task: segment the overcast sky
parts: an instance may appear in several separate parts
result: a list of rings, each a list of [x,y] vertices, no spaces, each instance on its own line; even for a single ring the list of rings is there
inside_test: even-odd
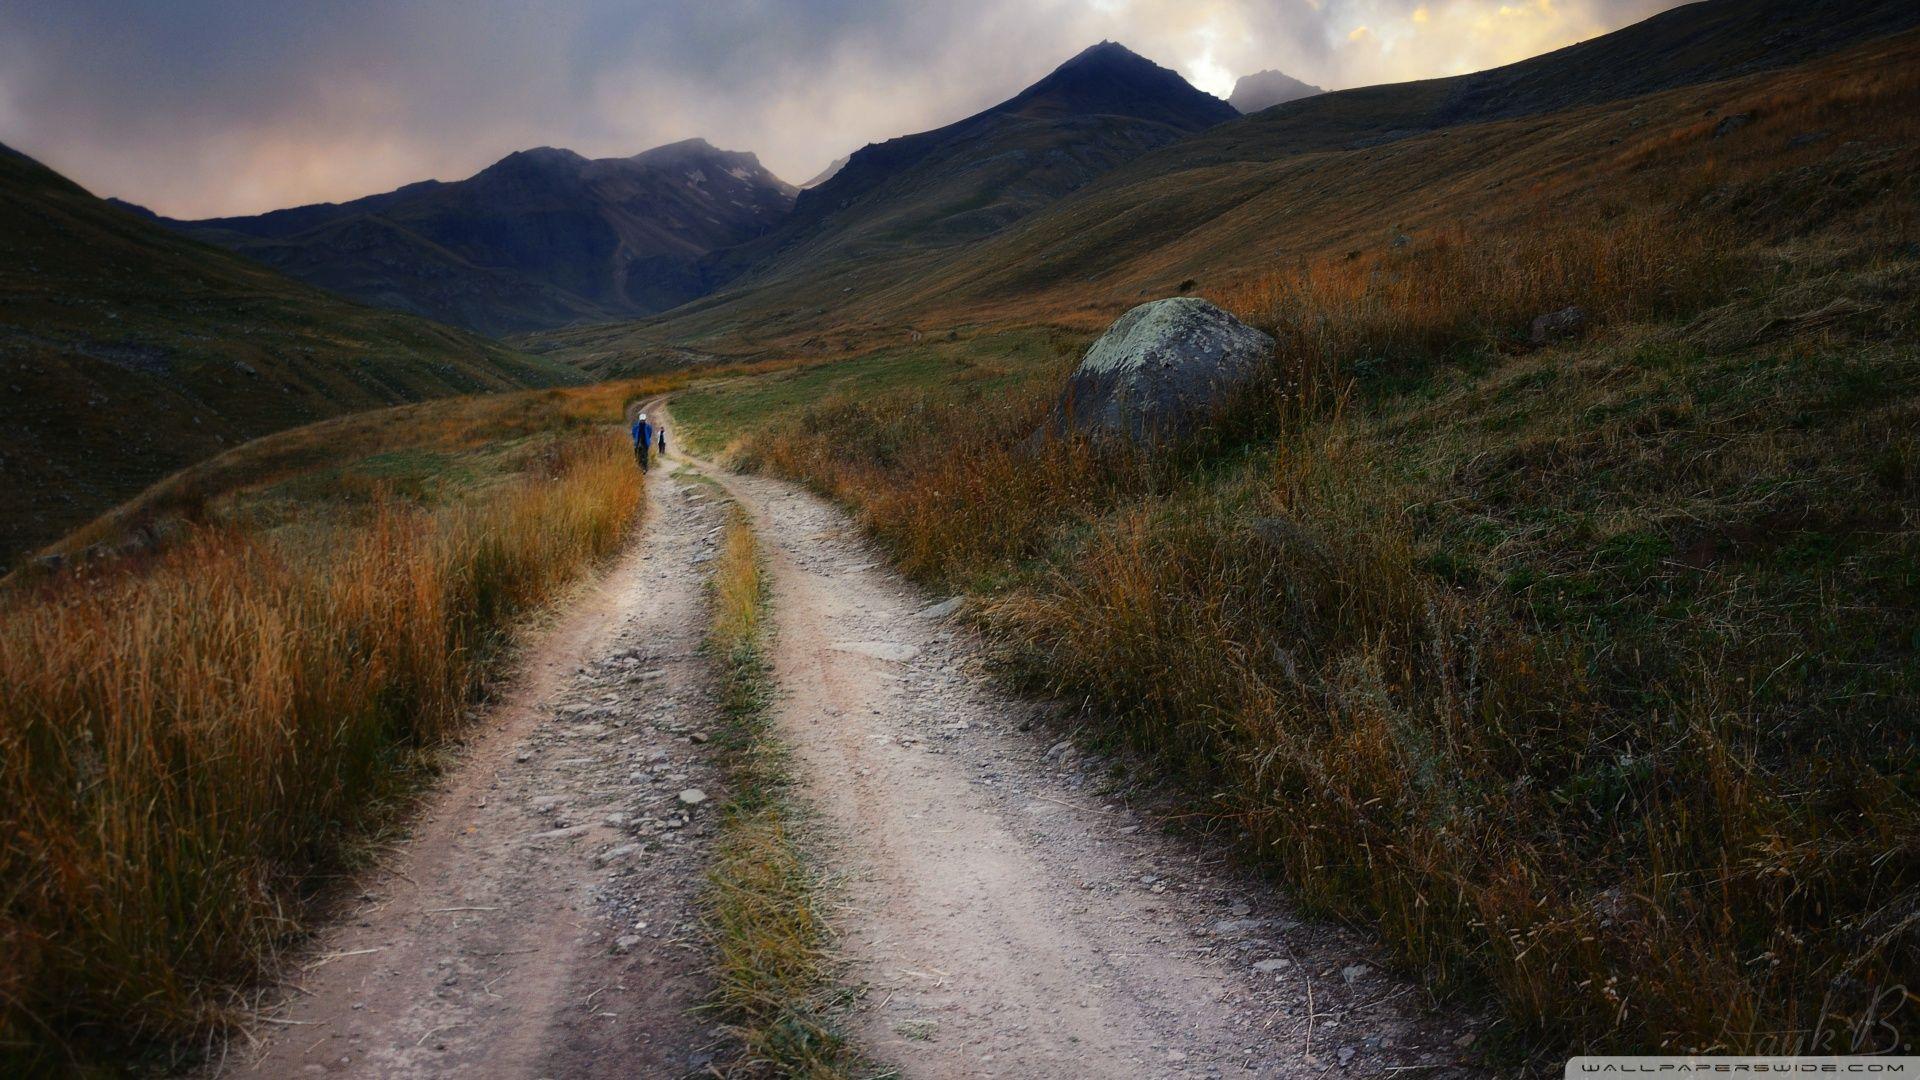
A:
[[[556,144],[593,156],[621,156],[692,135],[758,155],[775,173],[797,183],[861,144],[939,125],[1008,97],[1084,47],[1112,38],[1224,97],[1238,76],[1271,67],[1331,89],[1458,73],[1505,63],[1627,25],[1677,0],[688,0],[8,0],[0,5],[0,141],[41,159],[99,194],[123,197],[182,218],[256,212],[300,203],[351,198],[424,178],[460,179],[515,149]]]

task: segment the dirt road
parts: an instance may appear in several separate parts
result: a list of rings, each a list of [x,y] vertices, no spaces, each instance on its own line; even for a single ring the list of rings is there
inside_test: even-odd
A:
[[[654,471],[644,538],[588,587],[531,652],[510,696],[475,725],[483,733],[456,763],[397,854],[319,943],[250,1048],[236,1048],[225,1071],[237,1076],[675,1077],[704,1071],[723,1046],[690,1011],[706,988],[694,911],[718,783],[698,736],[714,715],[709,667],[697,648],[708,623],[702,581],[723,519],[717,494],[682,469],[706,473],[750,513],[771,571],[778,732],[794,748],[803,793],[818,810],[817,854],[837,884],[834,920],[864,996],[846,1024],[857,1043],[905,1077],[1123,1077],[1462,1076],[1466,1027],[1422,1011],[1419,988],[1383,974],[1360,939],[1296,915],[1273,889],[1226,865],[1220,847],[1170,835],[1152,813],[1166,793],[1155,783],[1117,785],[1111,763],[1080,756],[1041,707],[1003,694],[979,671],[979,645],[950,612],[888,571],[842,512],[795,487],[685,458]]]
[[[836,920],[868,995],[853,1022],[855,1039],[907,1077],[1366,1076],[1415,1067],[1425,1076],[1472,1075],[1453,1065],[1470,1035],[1455,1023],[1421,1013],[1419,989],[1382,974],[1362,944],[1336,929],[1300,920],[1272,890],[1227,867],[1218,853],[1171,837],[1122,798],[1104,793],[1110,776],[1036,721],[1036,707],[996,691],[979,672],[977,643],[935,604],[883,566],[842,512],[794,486],[694,462],[749,510],[772,572],[773,668],[782,691],[777,725],[799,758],[802,783],[826,824],[825,859],[845,879],[846,907]]]
[[[321,938],[256,1030],[257,1045],[231,1047],[222,1074],[271,1080],[334,1074],[361,1077],[674,1077],[702,1068],[716,1050],[709,1023],[688,1015],[707,989],[694,911],[718,784],[695,736],[713,717],[709,671],[698,649],[707,625],[704,571],[722,520],[712,497],[657,470],[649,489],[646,537],[580,592],[519,665],[512,693],[475,723],[476,739],[451,765],[445,784],[430,797],[407,839]]]

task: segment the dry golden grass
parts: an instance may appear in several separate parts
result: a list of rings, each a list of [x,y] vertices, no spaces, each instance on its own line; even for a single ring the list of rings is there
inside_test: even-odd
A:
[[[433,507],[382,494],[361,512],[329,519],[320,505],[299,533],[255,533],[215,515],[173,530],[159,552],[25,583],[0,594],[0,881],[7,883],[0,927],[0,1054],[10,1074],[75,1067],[97,1056],[158,1055],[225,1025],[243,989],[297,929],[317,879],[387,812],[462,717],[518,619],[620,545],[638,516],[642,486],[623,435],[602,425],[618,418],[620,402],[596,390],[561,411],[602,421],[600,427],[545,418],[559,433],[523,470]],[[502,401],[437,404],[440,421],[417,438],[483,442],[503,433],[490,425]],[[357,448],[327,438],[341,429],[273,436],[279,444],[313,438],[349,459]]]
[[[720,741],[732,789],[723,813],[707,897],[707,935],[716,957],[716,987],[709,1002],[740,1046],[727,1071],[730,1075],[798,1077],[826,1080],[866,1073],[860,1058],[835,1029],[831,1016],[845,999],[829,949],[831,936],[821,901],[822,887],[797,842],[802,811],[789,799],[785,751],[767,726],[772,680],[764,659],[761,622],[766,596],[756,544],[749,522],[736,509],[727,529],[713,579],[715,608],[708,646],[721,664],[723,704],[728,723]]]

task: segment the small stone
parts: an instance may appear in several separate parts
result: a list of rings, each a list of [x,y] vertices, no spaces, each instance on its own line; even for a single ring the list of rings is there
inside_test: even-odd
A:
[[[577,825],[572,827],[559,828],[533,833],[526,838],[530,841],[535,841],[547,839],[568,838],[579,835],[591,829],[591,825]]]
[[[615,847],[601,853],[594,858],[594,865],[599,868],[625,859],[640,849],[637,844],[623,844]]]
[[[1291,961],[1284,958],[1271,958],[1255,962],[1253,966],[1255,971],[1265,974],[1272,974],[1283,970],[1291,966]]]
[[[917,656],[920,650],[914,646],[898,642],[876,641],[841,641],[832,643],[831,648],[837,651],[862,655],[893,663],[903,663]]]
[[[709,742],[709,735],[702,731],[695,731],[688,735],[689,741],[695,744],[703,744]]]
[[[1559,310],[1536,317],[1530,325],[1529,340],[1533,345],[1544,345],[1553,341],[1574,336],[1583,331],[1588,317],[1582,308],[1571,305]]]
[[[690,806],[695,806],[707,801],[708,795],[700,788],[689,788],[681,791],[678,796],[679,801],[683,804]]]
[[[1251,914],[1251,907],[1248,903],[1241,902],[1233,905],[1230,910],[1232,915],[1239,917],[1243,917]]]
[[[1452,1046],[1461,1049],[1467,1049],[1474,1045],[1477,1040],[1476,1034],[1472,1033],[1467,1033],[1453,1040]]]
[[[1371,969],[1366,965],[1352,965],[1342,969],[1341,974],[1343,981],[1348,985],[1352,985],[1367,974]]]
[[[616,938],[613,947],[613,952],[620,954],[625,954],[641,943],[643,939],[640,935],[624,935]]]
[[[952,615],[959,610],[965,599],[960,596],[955,596],[922,609],[917,613],[917,617],[928,620],[942,620]]]
[[[1338,1060],[1341,1065],[1345,1065],[1356,1055],[1356,1049],[1351,1046],[1342,1046],[1337,1053]]]

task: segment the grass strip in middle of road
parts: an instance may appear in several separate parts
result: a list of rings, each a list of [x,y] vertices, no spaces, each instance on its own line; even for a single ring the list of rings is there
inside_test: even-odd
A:
[[[793,799],[787,751],[771,728],[772,674],[764,653],[763,619],[768,599],[753,529],[737,508],[725,532],[714,575],[714,617],[708,645],[720,668],[723,723],[718,743],[731,794],[723,810],[706,905],[707,932],[716,960],[716,985],[708,1002],[740,1044],[729,1075],[828,1078],[874,1075],[872,1065],[836,1029],[833,1017],[847,1005],[853,992],[840,985],[829,948],[831,932],[822,908],[822,885],[797,840],[806,812]]]

